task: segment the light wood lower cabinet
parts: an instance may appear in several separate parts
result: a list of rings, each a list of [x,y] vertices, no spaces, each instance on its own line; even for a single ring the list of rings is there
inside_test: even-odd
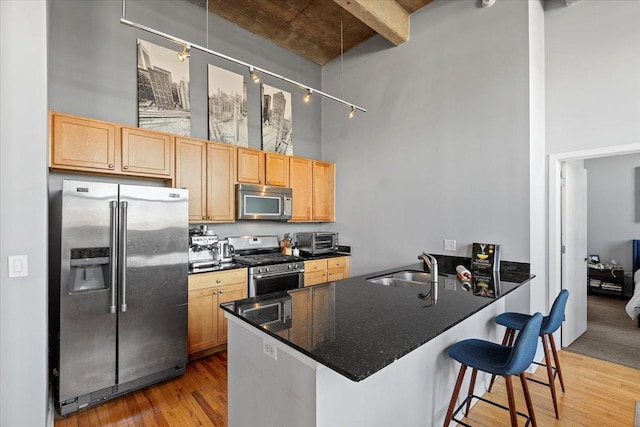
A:
[[[195,274],[189,276],[189,294],[188,317],[189,322],[188,333],[188,351],[190,355],[225,344],[227,339],[227,322],[224,316],[224,311],[218,307],[222,303],[245,298],[247,297],[247,269],[235,269],[227,271]]]
[[[334,257],[330,258],[305,261],[304,266],[305,271],[304,276],[304,286],[310,286],[348,278],[350,273],[350,257],[346,256],[344,257]]]
[[[224,144],[189,138],[177,137],[176,142],[176,187],[189,189],[189,220],[193,222],[233,222],[235,218],[235,149],[233,145]]]
[[[170,134],[126,126],[70,115],[50,112],[50,155],[49,166],[54,169],[155,178],[170,180],[174,175],[174,136]]]

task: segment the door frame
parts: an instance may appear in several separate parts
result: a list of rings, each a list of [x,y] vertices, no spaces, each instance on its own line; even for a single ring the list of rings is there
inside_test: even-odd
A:
[[[555,298],[561,290],[562,267],[561,258],[561,229],[562,219],[561,186],[562,182],[561,175],[562,163],[573,160],[582,160],[620,155],[640,153],[640,143],[630,144],[573,151],[548,155],[548,200],[549,206],[548,217],[548,254],[549,258],[548,291],[548,308],[552,305]]]

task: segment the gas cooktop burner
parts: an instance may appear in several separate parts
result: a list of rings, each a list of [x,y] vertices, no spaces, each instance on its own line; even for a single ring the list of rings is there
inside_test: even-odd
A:
[[[268,253],[266,254],[244,255],[238,255],[234,256],[234,261],[241,264],[252,266],[270,265],[284,263],[289,263],[302,261],[302,258],[278,253]]]

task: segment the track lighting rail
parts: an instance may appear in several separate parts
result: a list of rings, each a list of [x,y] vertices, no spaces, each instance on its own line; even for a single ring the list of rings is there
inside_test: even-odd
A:
[[[339,98],[301,83],[265,69],[234,58],[224,54],[190,42],[188,41],[141,24],[126,19],[126,0],[123,0],[121,23],[150,33],[164,38],[182,46],[183,50],[181,54],[185,55],[191,49],[195,49],[218,57],[245,67],[248,69],[253,80],[257,83],[259,80],[257,73],[259,73],[279,79],[306,91],[306,97],[313,93],[350,107],[348,117],[352,118],[356,110],[363,112],[367,111],[366,109],[357,105]]]

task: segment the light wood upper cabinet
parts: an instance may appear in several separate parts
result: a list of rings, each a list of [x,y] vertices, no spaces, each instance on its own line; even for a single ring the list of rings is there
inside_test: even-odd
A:
[[[290,186],[292,189],[292,222],[305,222],[312,221],[313,181],[313,175],[312,170],[313,161],[302,158],[290,157]]]
[[[319,162],[315,161],[313,164],[313,221],[334,221],[335,214],[334,193],[335,184],[334,183],[334,174],[335,168],[333,163]]]
[[[265,164],[266,162],[265,179],[266,185],[288,187],[289,185],[289,156],[273,153],[265,153]]]
[[[189,220],[196,222],[233,222],[235,218],[235,191],[234,187],[235,169],[235,146],[194,139],[177,137],[176,142],[176,187],[189,189]]]
[[[227,342],[227,322],[224,316],[224,311],[218,307],[222,303],[247,297],[247,268],[218,272],[189,275],[188,330],[188,350],[190,354],[212,348]]]
[[[125,172],[171,178],[174,166],[173,163],[174,158],[173,153],[173,137],[169,134],[151,131],[143,129],[126,127],[122,127],[121,144],[122,142],[122,161],[121,172]]]
[[[73,116],[60,114],[51,114],[50,133],[50,167],[57,168],[91,171],[98,171],[106,173],[116,173],[116,150],[117,142],[116,125],[110,123]]]
[[[236,154],[234,146],[210,142],[208,145],[208,151],[207,155],[208,163],[208,210],[207,219],[213,221],[223,221],[227,222],[235,220],[235,162]]]
[[[247,148],[239,147],[237,150],[237,182],[248,183],[263,185],[278,186],[289,187],[289,156]]]
[[[335,165],[331,163],[292,157],[290,161],[290,184],[293,191],[293,209],[291,222],[322,222],[335,221],[334,187]]]
[[[54,169],[82,171],[155,178],[170,180],[174,175],[174,136],[169,134],[119,125],[81,117],[50,112],[50,167]]]
[[[189,190],[189,221],[199,221],[206,220],[207,212],[207,141],[183,138],[176,138],[176,186],[179,188],[185,188]]]

